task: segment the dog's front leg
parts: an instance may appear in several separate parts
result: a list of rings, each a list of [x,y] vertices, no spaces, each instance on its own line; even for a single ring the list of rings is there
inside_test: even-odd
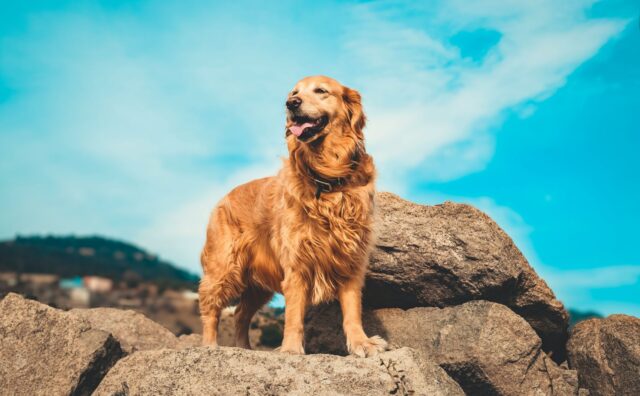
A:
[[[283,341],[280,351],[283,352],[297,354],[304,354],[303,342],[304,334],[304,318],[308,295],[308,290],[306,284],[299,273],[290,270],[285,272],[285,276],[282,285],[282,289],[285,300],[285,320]]]
[[[361,292],[363,281],[362,279],[357,278],[349,281],[339,288],[339,299],[343,315],[343,327],[347,342],[347,347],[350,354],[361,357],[374,356],[387,349],[387,342],[379,336],[368,337],[363,329],[361,315],[362,317],[362,311]]]

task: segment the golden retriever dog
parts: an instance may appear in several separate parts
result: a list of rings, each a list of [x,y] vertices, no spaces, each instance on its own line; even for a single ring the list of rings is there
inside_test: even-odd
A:
[[[289,156],[276,176],[255,180],[234,189],[217,204],[211,215],[201,261],[204,273],[199,289],[204,345],[217,346],[217,328],[221,310],[233,300],[240,298],[235,313],[235,346],[250,348],[248,333],[250,322],[255,312],[271,298],[274,292],[283,293],[285,300],[285,324],[281,352],[303,354],[303,330],[305,311],[309,305],[338,299],[343,313],[343,326],[349,352],[357,356],[371,356],[386,349],[386,342],[379,337],[367,337],[361,324],[361,292],[373,238],[374,185],[375,171],[372,158],[365,150],[363,131],[365,120],[359,93],[328,77],[316,76],[300,80],[289,94],[286,103],[286,140]]]

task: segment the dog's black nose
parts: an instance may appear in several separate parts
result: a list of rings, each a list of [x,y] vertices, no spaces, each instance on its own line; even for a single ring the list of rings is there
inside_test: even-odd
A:
[[[303,101],[299,98],[295,97],[292,98],[287,100],[286,102],[286,106],[289,110],[293,110],[298,108],[302,102]]]

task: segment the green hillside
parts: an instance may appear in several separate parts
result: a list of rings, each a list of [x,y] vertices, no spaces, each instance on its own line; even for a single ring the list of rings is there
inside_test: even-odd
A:
[[[142,249],[131,244],[96,236],[87,237],[65,236],[30,236],[28,237],[18,237],[14,240],[0,242],[0,272],[45,273],[57,274],[62,277],[96,275],[110,278],[115,281],[128,280],[141,280],[155,283],[162,287],[177,288],[186,288],[195,290],[199,277],[162,260]]]

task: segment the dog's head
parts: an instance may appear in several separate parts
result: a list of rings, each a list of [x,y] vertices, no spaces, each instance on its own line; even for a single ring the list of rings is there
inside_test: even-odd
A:
[[[315,76],[302,79],[294,87],[287,97],[286,106],[287,119],[286,126],[286,136],[294,135],[299,142],[310,143],[322,137],[332,133],[355,133],[358,139],[362,139],[362,130],[365,124],[365,118],[362,108],[360,95],[357,91],[344,86],[332,78],[321,76]]]

